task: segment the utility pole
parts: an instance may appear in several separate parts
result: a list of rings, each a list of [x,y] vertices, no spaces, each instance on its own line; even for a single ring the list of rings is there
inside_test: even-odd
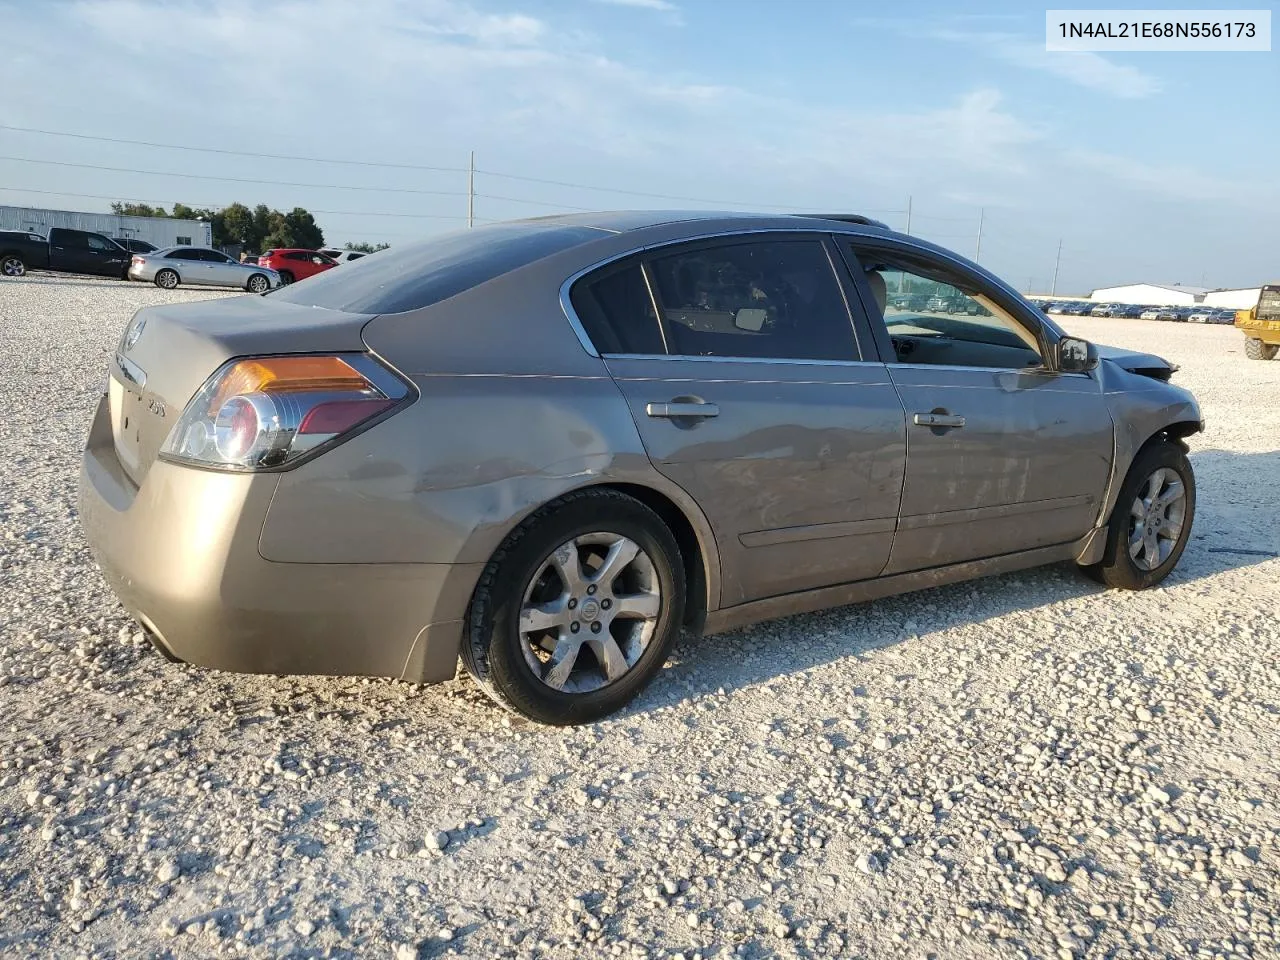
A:
[[[980,208],[980,214],[977,237],[975,256],[975,263],[980,263],[980,257],[984,217],[984,208]]]
[[[909,195],[908,203],[905,234],[909,236],[911,233],[912,211],[912,197]]]
[[[474,206],[475,192],[474,188],[475,160],[475,154],[472,150],[469,155],[468,182],[467,227],[470,229],[474,227]]]
[[[1051,289],[1051,296],[1056,295],[1056,286],[1058,278],[1063,241],[1060,239],[1059,245],[1056,258]]]

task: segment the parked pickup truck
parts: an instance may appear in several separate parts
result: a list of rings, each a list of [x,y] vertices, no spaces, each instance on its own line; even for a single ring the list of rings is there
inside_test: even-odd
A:
[[[0,277],[21,277],[30,269],[102,276],[126,279],[131,257],[130,253],[112,240],[101,234],[65,228],[51,228],[47,238],[31,232],[0,231]]]
[[[1245,353],[1248,358],[1259,360],[1272,360],[1280,351],[1280,284],[1268,284],[1261,288],[1257,305],[1247,311],[1239,311],[1236,316],[1235,324],[1246,336]]]

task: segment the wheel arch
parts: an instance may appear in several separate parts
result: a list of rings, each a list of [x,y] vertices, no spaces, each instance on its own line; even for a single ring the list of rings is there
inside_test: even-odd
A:
[[[1076,561],[1084,566],[1100,561],[1106,544],[1106,530],[1116,506],[1121,488],[1134,462],[1144,450],[1158,442],[1173,442],[1185,453],[1190,451],[1186,439],[1205,428],[1194,400],[1188,400],[1181,408],[1165,417],[1146,419],[1140,426],[1133,421],[1126,422],[1124,429],[1117,422],[1115,454],[1112,471],[1095,526],[1085,537]]]
[[[699,632],[708,612],[718,608],[720,599],[720,560],[714,532],[699,506],[683,490],[663,481],[659,474],[658,480],[606,477],[558,491],[552,496],[528,502],[523,509],[507,518],[499,536],[493,527],[481,527],[474,530],[458,554],[471,560],[486,562],[501,549],[513,532],[534,513],[573,494],[588,490],[611,490],[628,496],[640,502],[656,513],[674,536],[681,551],[686,587],[686,608],[685,625]]]
[[[683,508],[667,495],[651,487],[636,483],[620,482],[607,482],[586,488],[615,490],[641,502],[659,516],[674,536],[680,548],[685,580],[686,607],[684,625],[700,632],[713,602],[709,585],[714,582],[717,590],[716,604],[718,607],[718,558],[715,565],[716,576],[711,576],[710,561],[717,557],[710,528],[699,510],[698,514],[705,531],[702,536]],[[709,552],[704,539],[712,539]]]

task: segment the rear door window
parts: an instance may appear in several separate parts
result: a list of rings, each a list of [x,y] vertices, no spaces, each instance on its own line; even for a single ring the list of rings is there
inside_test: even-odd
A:
[[[851,318],[838,278],[821,237],[752,239],[696,244],[672,253],[655,255],[648,265],[670,355],[829,361],[848,361],[861,359]]]
[[[63,247],[67,249],[77,249],[81,250],[88,249],[88,234],[77,230],[57,228],[51,231],[50,240],[54,245]]]
[[[649,294],[641,264],[637,259],[623,265],[607,267],[575,284],[571,292],[571,304],[589,339],[600,354],[662,354],[666,352],[652,299]]]

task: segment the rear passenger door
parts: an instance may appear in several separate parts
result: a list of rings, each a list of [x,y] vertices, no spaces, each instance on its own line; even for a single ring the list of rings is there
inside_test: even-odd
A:
[[[902,406],[884,367],[869,351],[866,331],[856,331],[833,244],[824,235],[764,233],[665,246],[604,268],[576,283],[570,296],[574,309],[625,397],[654,467],[694,497],[713,526],[721,558],[722,604],[727,605],[876,576],[889,557],[904,470],[905,432]]]
[[[92,274],[95,260],[90,253],[88,242],[89,234],[83,231],[61,228],[52,228],[49,235],[49,244],[50,266],[54,270],[78,273]]]

